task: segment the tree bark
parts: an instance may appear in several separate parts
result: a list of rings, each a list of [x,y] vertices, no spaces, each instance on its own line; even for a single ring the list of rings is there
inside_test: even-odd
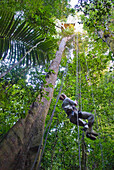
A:
[[[46,116],[48,112],[53,94],[55,84],[57,77],[60,61],[61,63],[62,54],[65,48],[66,42],[71,39],[73,35],[69,37],[64,37],[61,41],[60,46],[59,44],[59,49],[56,53],[56,57],[55,58],[52,62],[49,69],[54,70],[55,73],[51,73],[46,79],[47,83],[46,85],[49,87],[43,87],[44,92],[46,93],[42,96],[44,97],[38,96],[35,103],[33,103],[32,107],[31,107],[27,116],[25,119],[20,119],[9,131],[4,138],[0,144],[0,170],[27,170],[31,169],[33,163],[43,134]],[[47,91],[48,93],[49,100],[48,101],[45,97]],[[48,86],[51,83],[53,86],[53,88]]]

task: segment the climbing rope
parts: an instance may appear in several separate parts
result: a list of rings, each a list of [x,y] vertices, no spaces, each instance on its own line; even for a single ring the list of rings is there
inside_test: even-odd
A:
[[[97,116],[96,109],[96,104],[95,103],[93,91],[92,84],[91,85],[91,90],[92,98],[95,109],[95,116],[97,129],[99,129],[98,124]],[[102,160],[102,162],[103,170],[105,170],[105,169],[104,166],[105,168],[104,164],[104,160],[103,156],[102,145],[100,141],[101,154]],[[89,74],[88,63],[87,62],[86,55],[84,55],[85,57],[85,59],[87,70],[88,75],[86,76],[89,77],[90,77]],[[90,82],[91,84],[91,79],[89,78]],[[98,137],[100,140],[99,134]]]
[[[39,153],[40,153],[40,151],[44,137],[45,133],[47,129],[48,127],[48,129],[45,140],[44,146],[43,146],[40,158],[39,163],[37,167],[37,170],[41,169],[40,168],[41,162],[45,147],[47,140],[47,139],[51,125],[53,117],[55,112],[56,106],[58,102],[62,89],[64,80],[65,75],[66,76],[68,68],[68,62],[67,60],[66,68],[63,73],[61,84],[59,91],[59,93],[57,97],[56,101],[52,114],[48,123],[47,124],[42,137],[40,143],[40,145],[39,145],[37,153],[33,164],[31,170],[33,170],[37,161]]]
[[[62,77],[62,81],[61,85],[58,96],[57,95],[56,103],[53,110],[51,117],[48,123],[49,127],[46,135],[44,146],[42,150],[41,157],[40,155],[40,160],[38,165],[37,170],[39,170],[42,158],[46,144],[49,132],[51,125],[53,117],[55,112],[56,106],[57,104],[62,90],[64,80]],[[63,75],[64,77],[64,74]]]
[[[79,62],[79,74],[80,72],[79,77],[80,83],[79,81],[80,87],[79,86],[80,90],[79,88],[80,93],[79,97],[80,99],[80,111],[82,111],[82,104],[81,91],[81,70],[80,59]]]
[[[76,100],[79,101],[78,93],[79,89],[78,85],[79,81],[78,78],[79,80],[79,70],[78,72],[79,69],[78,64],[79,66],[78,56],[79,52],[78,45],[78,35],[77,33],[76,44],[77,48],[76,53],[76,93],[75,97],[76,95]],[[78,142],[79,156],[79,169],[81,170],[81,162],[80,149],[80,139],[79,135],[80,137],[79,128],[78,113],[77,115],[77,119],[78,133]],[[79,108],[78,109],[79,111]]]
[[[81,167],[82,169],[86,169],[86,146],[84,138],[84,131],[83,131],[81,140],[82,142],[82,158]],[[82,80],[81,73],[81,68],[80,59],[79,61],[79,82],[80,88],[79,86],[80,96],[79,94],[80,101],[79,99],[80,103],[80,111],[82,111],[82,103],[81,90],[82,92],[81,87],[81,78]]]

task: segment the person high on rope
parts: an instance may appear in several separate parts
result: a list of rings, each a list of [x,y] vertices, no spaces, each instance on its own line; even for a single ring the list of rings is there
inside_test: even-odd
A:
[[[99,135],[94,131],[93,131],[92,127],[94,122],[94,115],[91,113],[86,112],[84,111],[82,112],[77,110],[76,105],[77,107],[78,103],[76,100],[74,101],[69,98],[64,94],[61,94],[59,98],[59,99],[63,101],[62,107],[64,111],[65,111],[67,115],[70,120],[70,122],[77,125],[77,114],[78,116],[78,120],[79,126],[83,126],[83,130],[86,132],[86,136],[91,139],[94,140],[97,138],[95,137]],[[88,123],[87,123],[81,119],[87,119],[88,121]]]

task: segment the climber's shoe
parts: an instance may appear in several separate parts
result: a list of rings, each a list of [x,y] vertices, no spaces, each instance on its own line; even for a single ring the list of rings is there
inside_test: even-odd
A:
[[[86,137],[90,138],[92,140],[96,140],[96,138],[93,134],[87,133],[86,132]]]
[[[91,134],[95,136],[99,136],[97,135],[99,134],[90,128],[88,128],[87,131],[88,134]]]
[[[92,130],[91,133],[92,135],[97,136],[98,136],[98,133]]]

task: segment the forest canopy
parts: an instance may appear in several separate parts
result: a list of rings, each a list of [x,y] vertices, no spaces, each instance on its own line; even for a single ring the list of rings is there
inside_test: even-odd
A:
[[[62,169],[79,169],[81,167],[89,170],[94,169],[113,169],[114,165],[113,154],[113,132],[114,128],[113,103],[113,72],[114,34],[114,19],[113,0],[79,0],[77,5],[75,3],[75,8],[71,8],[68,0],[58,0],[54,1],[48,0],[1,0],[0,3],[0,83],[0,141],[2,142],[13,127],[21,120],[27,120],[27,117],[31,108],[36,108],[35,104],[39,95],[49,101],[51,100],[47,92],[43,91],[42,87],[55,90],[54,91],[49,109],[42,126],[42,133],[43,139],[42,148],[46,151],[37,159],[41,159],[40,165],[41,169]],[[80,127],[78,133],[78,127],[70,122],[65,113],[61,107],[62,103],[60,100],[56,103],[61,88],[61,93],[64,93],[73,100],[78,100],[78,109],[93,113],[95,117],[94,129],[99,135],[95,141],[92,141],[84,136],[84,133]],[[47,86],[47,78],[55,74],[54,70],[49,68],[54,61],[58,50],[60,50],[59,46],[63,38],[71,36],[71,35],[75,36],[66,43],[60,63],[55,85],[50,84],[49,82]],[[79,16],[79,23],[83,25],[83,32],[76,31],[74,27],[62,30],[57,21],[61,23],[67,23],[67,19],[69,15],[74,16]],[[75,28],[78,24],[75,20]],[[80,166],[79,157],[81,158],[81,164]],[[43,103],[41,99],[42,107],[43,109]],[[35,162],[31,159],[32,164]],[[27,130],[27,126],[23,127]],[[45,131],[44,137],[43,135],[43,131]],[[52,121],[50,125],[48,123]],[[54,114],[52,114],[54,109]],[[44,145],[46,141],[46,146]]]

